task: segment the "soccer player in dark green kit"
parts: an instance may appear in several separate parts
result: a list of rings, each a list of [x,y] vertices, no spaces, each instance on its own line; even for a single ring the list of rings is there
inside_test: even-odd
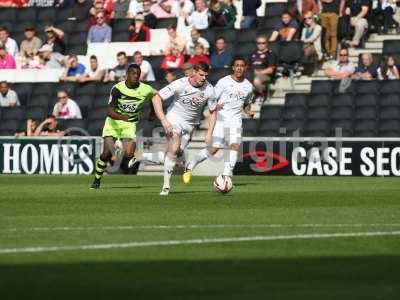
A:
[[[140,118],[144,104],[148,101],[151,101],[155,93],[152,87],[139,81],[141,72],[139,64],[132,64],[127,68],[126,80],[118,83],[114,85],[111,91],[107,111],[107,116],[103,130],[102,136],[104,141],[103,150],[96,164],[95,177],[93,182],[89,188],[96,189],[100,188],[100,181],[114,150],[115,140],[121,139],[124,146],[124,154],[121,165],[122,170],[128,170],[134,159],[134,155],[136,144],[136,125]]]

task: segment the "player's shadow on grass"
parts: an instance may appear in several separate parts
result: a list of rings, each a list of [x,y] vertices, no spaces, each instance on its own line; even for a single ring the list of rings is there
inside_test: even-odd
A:
[[[200,260],[196,261],[182,260],[122,261],[106,262],[19,264],[0,265],[0,289],[3,300],[14,299],[69,299],[174,299],[222,299],[271,299],[275,300],[368,299],[400,299],[400,256],[368,256],[350,257],[337,257],[242,259]],[[152,255],[157,256],[158,251],[174,253],[171,248],[127,249],[121,251],[120,255],[144,251],[149,251],[147,256],[150,260]],[[101,257],[99,253],[92,252],[93,257]],[[60,259],[68,252],[57,254]],[[211,250],[206,246],[202,246],[206,252]],[[48,257],[56,257],[51,252]],[[258,247],[254,243],[251,247]],[[104,259],[110,256],[105,255]]]

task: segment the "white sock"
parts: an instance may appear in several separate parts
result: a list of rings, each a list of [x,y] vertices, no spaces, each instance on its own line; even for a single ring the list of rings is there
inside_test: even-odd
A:
[[[151,152],[144,153],[140,159],[140,161],[147,161],[158,164],[163,164],[165,159],[165,152],[161,151],[157,151],[159,152],[149,153]]]
[[[187,167],[187,169],[192,170],[200,163],[212,156],[209,152],[207,148],[205,148],[203,149],[195,155],[194,159],[188,162]]]
[[[168,152],[165,156],[164,167],[164,183],[163,188],[170,188],[170,183],[172,175],[173,170],[176,164],[177,157],[176,156],[176,155],[169,153]]]
[[[224,164],[224,168],[223,175],[232,177],[231,176],[233,175],[233,170],[235,166],[238,159],[238,151],[233,150],[229,150],[229,156],[228,161],[225,161]]]

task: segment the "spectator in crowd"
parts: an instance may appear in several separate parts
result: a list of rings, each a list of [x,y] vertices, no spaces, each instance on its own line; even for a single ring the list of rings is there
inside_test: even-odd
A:
[[[95,55],[91,55],[93,56],[90,56],[90,63],[89,68],[87,68],[84,74],[79,77],[78,76],[78,81],[81,82],[96,81],[100,81],[103,79],[105,71],[101,69],[100,70],[97,57]]]
[[[233,0],[223,0],[222,4],[221,2],[221,7],[222,13],[225,19],[225,28],[232,28],[233,30],[236,20],[237,10],[233,3]]]
[[[137,14],[135,18],[135,20],[133,24],[129,26],[129,30],[131,33],[130,42],[141,42],[150,41],[150,29],[145,23],[143,14]]]
[[[34,136],[63,136],[64,134],[63,128],[59,125],[55,116],[53,115],[48,115],[45,120],[41,123],[39,125],[36,129],[34,133]]]
[[[0,45],[0,69],[16,69],[16,63],[14,57],[10,54],[7,51],[4,45]]]
[[[133,60],[135,64],[139,65],[141,70],[140,80],[147,81],[147,82],[154,81],[155,81],[155,79],[154,72],[151,65],[148,61],[143,59],[142,53],[140,51],[136,51],[133,56]]]
[[[321,4],[322,12],[320,16],[322,26],[324,27],[325,31],[324,42],[325,40],[325,49],[327,52],[328,59],[332,59],[336,58],[338,41],[338,24],[339,16],[344,9],[345,3],[346,0],[321,0]]]
[[[380,66],[377,71],[377,75],[379,80],[389,80],[400,79],[399,72],[398,68],[396,66],[396,62],[394,57],[390,55],[388,56],[383,56],[381,62]]]
[[[326,67],[325,72],[326,75],[330,78],[336,80],[340,80],[351,77],[353,74],[355,70],[355,68],[354,64],[349,61],[349,52],[347,48],[342,48],[339,53],[339,60],[334,62]]]
[[[104,13],[104,19],[105,23],[110,24],[112,19],[111,17],[112,9],[112,5],[111,8],[106,6],[104,1],[102,0],[95,0],[89,12],[90,15],[89,20],[89,27],[96,25],[97,21],[97,14],[101,12]]]
[[[312,12],[314,15],[318,15],[320,10],[320,8],[316,1],[317,0],[299,0],[301,1],[297,1],[293,8],[292,13],[299,16],[300,23],[303,23],[304,21],[305,14],[308,12]]]
[[[127,13],[128,18],[135,18],[136,14],[137,14],[143,11],[144,9],[144,4],[142,1],[138,0],[131,0],[129,6]]]
[[[176,17],[185,17],[191,14],[194,10],[194,5],[192,1],[190,0],[177,0],[173,2],[172,7],[172,11]]]
[[[87,42],[90,43],[107,43],[111,42],[112,36],[112,30],[110,26],[105,23],[105,15],[103,12],[99,12],[96,16],[96,25],[91,26],[88,33]]]
[[[62,90],[58,91],[57,96],[58,101],[55,105],[53,109],[53,114],[56,118],[61,119],[82,119],[82,117],[80,109],[78,105],[74,100],[70,99],[66,91],[65,90]]]
[[[53,26],[46,26],[45,28],[46,40],[44,44],[44,45],[48,45],[51,46],[53,51],[65,55],[66,51],[66,46],[63,40],[64,36],[64,32],[60,29],[56,28]]]
[[[128,16],[128,12],[127,14],[130,5],[130,1],[128,0],[116,0],[113,4],[113,11],[114,13],[113,18],[116,19],[124,19]]]
[[[151,6],[152,4],[150,0],[144,0],[143,3],[143,14],[145,19],[145,23],[148,27],[153,29],[156,28],[157,24],[157,18],[151,11]]]
[[[37,56],[38,52],[42,45],[42,41],[37,37],[35,35],[35,29],[31,26],[27,26],[29,27],[26,27],[24,32],[25,38],[21,43],[20,48],[20,54],[24,61],[23,65],[29,65],[30,61],[34,60],[34,57]]]
[[[165,70],[170,69],[177,69],[181,68],[184,63],[185,59],[183,52],[179,49],[174,47],[170,51],[166,53],[161,63],[161,64],[160,68]]]
[[[269,83],[273,80],[278,61],[276,56],[268,47],[268,40],[265,35],[261,35],[257,37],[256,42],[257,49],[251,56],[250,62],[254,69],[254,85],[258,93],[265,96]]]
[[[193,65],[187,62],[183,64],[181,68],[183,70],[184,74],[184,76],[188,77],[192,76],[193,72]]]
[[[241,21],[241,26],[240,24],[241,29],[245,29],[254,28],[257,26],[257,14],[256,10],[261,6],[261,0],[243,0],[242,3],[242,7],[243,15]]]
[[[298,29],[298,24],[293,18],[290,12],[287,11],[282,13],[280,22],[275,29],[271,35],[270,39],[270,43],[278,40],[285,41],[290,41],[294,39],[297,31]]]
[[[186,46],[186,54],[191,55],[191,56],[195,55],[195,49],[196,45],[201,44],[203,45],[205,50],[205,54],[209,54],[209,50],[210,46],[209,42],[204,38],[200,36],[200,34],[197,29],[192,29],[191,32],[191,38],[188,42]]]
[[[394,24],[396,24],[397,29],[399,24],[397,22],[393,17],[396,11],[397,7],[396,1],[394,0],[380,0],[378,4],[378,8],[377,8],[379,16],[380,15],[382,15],[383,19],[383,34],[387,34],[390,26]]]
[[[195,50],[195,55],[190,58],[189,63],[192,63],[190,64],[195,65],[201,62],[203,62],[209,64],[210,64],[210,60],[208,56],[208,55],[205,54],[205,49],[203,45],[199,43],[199,44],[196,45]]]
[[[216,40],[215,45],[215,50],[213,54],[212,52],[211,59],[211,64],[212,68],[229,68],[231,64],[232,60],[232,54],[226,50],[226,43],[224,38],[219,36]]]
[[[117,53],[117,60],[118,64],[112,69],[111,69],[105,77],[104,81],[106,82],[111,81],[121,81],[125,79],[125,76],[129,65],[127,56],[125,52],[122,51]]]
[[[369,0],[347,0],[346,5],[345,14],[350,18],[349,25],[354,27],[354,35],[351,41],[347,39],[346,43],[348,47],[357,47],[365,33],[368,28],[368,23],[367,19],[369,12],[370,14],[369,7],[370,5]]]
[[[195,11],[190,15],[186,16],[186,23],[196,29],[200,30],[207,29],[209,26],[209,11],[205,2],[205,0],[195,0]]]
[[[210,3],[210,23],[209,27],[225,27],[226,25],[226,21],[222,11],[221,4],[219,1],[220,0],[211,0]]]
[[[165,74],[165,77],[164,78],[167,84],[168,84],[176,80],[177,78],[174,72],[170,70],[167,70]]]
[[[172,9],[172,6],[174,1],[172,0],[157,0],[151,7],[151,11],[156,17],[157,18],[170,18],[175,17],[175,15]]]
[[[11,107],[20,106],[20,102],[17,93],[13,90],[11,90],[7,81],[1,81],[0,84],[0,107]]]
[[[78,59],[76,55],[70,55],[66,60],[65,68],[63,73],[60,78],[61,81],[69,81],[73,82],[78,81],[79,77],[83,75],[85,72],[85,66],[82,64],[78,62]]]
[[[29,119],[28,119],[26,123],[26,131],[18,132],[15,133],[15,137],[29,136],[33,136],[36,134],[34,134],[39,124],[39,122],[35,120]]]
[[[321,39],[322,27],[316,23],[315,17],[313,12],[309,11],[304,14],[304,26],[302,31],[301,40],[304,44],[304,52],[306,57],[311,57],[317,55],[318,60],[322,60],[322,56],[323,56],[322,52]]]
[[[53,52],[53,48],[49,45],[45,44],[38,50],[39,54],[39,59],[40,57],[42,67],[46,69],[62,68],[66,63],[66,57],[61,54],[57,52]]]
[[[352,75],[352,79],[361,80],[368,80],[375,79],[377,76],[377,68],[374,66],[373,62],[373,58],[371,54],[369,53],[363,53],[361,56],[361,65],[359,66],[355,69],[355,73]]]
[[[167,30],[169,37],[169,41],[166,48],[167,48],[167,52],[171,52],[172,49],[178,49],[180,53],[184,51],[186,46],[186,39],[177,34],[176,25],[173,24],[168,27]]]
[[[3,45],[6,49],[8,53],[14,57],[18,54],[18,46],[15,40],[9,37],[9,30],[5,27],[0,27],[0,45]]]
[[[78,20],[87,20],[89,17],[89,12],[92,6],[91,1],[89,0],[76,0],[72,7],[72,16],[73,16]]]

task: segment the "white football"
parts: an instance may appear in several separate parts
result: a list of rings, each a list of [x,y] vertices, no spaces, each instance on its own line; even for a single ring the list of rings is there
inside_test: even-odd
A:
[[[213,183],[214,189],[218,192],[223,193],[227,193],[231,191],[233,187],[232,181],[230,177],[228,176],[222,175],[220,175],[215,178]]]

